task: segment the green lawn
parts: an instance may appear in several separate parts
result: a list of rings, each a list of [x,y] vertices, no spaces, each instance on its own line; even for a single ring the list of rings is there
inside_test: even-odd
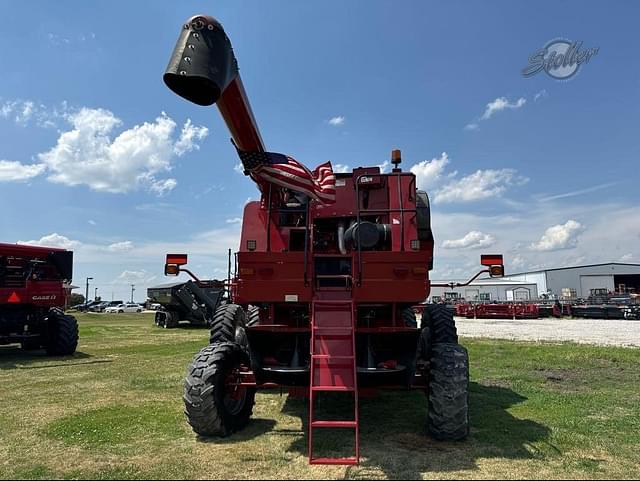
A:
[[[27,354],[14,347],[0,347],[0,478],[281,478],[560,478],[640,478],[640,350],[463,339],[470,352],[472,371],[472,436],[464,443],[437,443],[424,436],[426,402],[421,392],[389,392],[375,398],[361,400],[361,435],[363,462],[359,467],[310,467],[307,463],[303,420],[306,416],[306,402],[273,392],[258,394],[253,423],[244,431],[224,440],[200,440],[190,430],[182,414],[181,385],[187,362],[208,340],[206,329],[163,330],[153,327],[151,315],[79,315],[82,341],[75,357],[54,360],[39,354]],[[339,444],[342,438],[334,436],[331,442]]]

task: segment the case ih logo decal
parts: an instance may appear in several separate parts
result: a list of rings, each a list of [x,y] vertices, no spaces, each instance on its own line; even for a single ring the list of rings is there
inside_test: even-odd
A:
[[[571,41],[564,39],[555,39],[547,43],[545,47],[533,53],[529,58],[529,65],[522,70],[523,77],[531,77],[543,71],[556,80],[566,80],[574,76],[580,69],[582,65],[589,62],[591,58],[599,53],[599,47],[587,49],[582,49],[583,41]]]
[[[41,296],[33,296],[32,299],[34,301],[44,301],[55,300],[57,296],[55,295],[45,295]]]

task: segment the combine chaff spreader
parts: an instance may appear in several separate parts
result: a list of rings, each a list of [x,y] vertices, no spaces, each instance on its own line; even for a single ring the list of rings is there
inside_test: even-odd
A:
[[[364,390],[417,388],[427,391],[427,432],[438,440],[459,440],[468,436],[468,352],[459,345],[453,315],[443,306],[427,305],[419,324],[414,306],[428,298],[434,246],[427,193],[417,189],[414,173],[402,171],[400,150],[392,151],[393,172],[383,174],[379,167],[363,167],[344,174],[334,174],[328,162],[312,171],[292,158],[266,151],[244,89],[231,44],[220,23],[209,16],[194,16],[185,23],[163,78],[169,89],[199,106],[217,104],[248,176],[260,187],[261,199],[245,206],[240,246],[228,284],[229,302],[218,307],[210,321],[210,345],[198,353],[188,369],[184,392],[187,419],[195,432],[203,436],[225,436],[243,428],[251,417],[257,388],[286,387],[309,398],[309,457],[312,464],[356,464],[359,459],[358,395]],[[351,429],[355,435],[354,455],[343,457],[319,456],[314,450],[314,434],[318,429]],[[353,411],[339,420],[319,418],[315,402],[327,393],[346,396],[353,402]],[[165,269],[167,275],[182,272],[187,256],[169,255]],[[492,276],[502,273],[502,256],[487,256],[484,263]]]

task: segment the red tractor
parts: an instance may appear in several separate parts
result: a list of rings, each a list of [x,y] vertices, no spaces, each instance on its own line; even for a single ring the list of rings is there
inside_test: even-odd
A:
[[[62,249],[9,244],[0,244],[0,345],[20,343],[24,349],[31,350],[45,348],[48,354],[54,356],[72,355],[76,350],[78,342],[78,325],[75,318],[63,313],[67,297],[66,283],[72,280],[73,253]]]
[[[468,358],[466,349],[459,345],[452,312],[442,305],[427,305],[419,323],[413,306],[426,300],[430,291],[429,272],[432,268],[434,241],[430,224],[430,206],[427,194],[417,189],[414,173],[402,171],[400,151],[392,152],[393,172],[383,174],[378,167],[366,167],[333,176],[334,197],[328,202],[306,189],[288,188],[284,182],[267,182],[253,170],[257,162],[268,157],[244,90],[231,44],[219,22],[208,16],[194,16],[185,23],[164,77],[166,85],[179,95],[201,106],[217,104],[247,171],[261,189],[261,200],[245,205],[240,246],[228,285],[230,302],[217,308],[210,321],[210,345],[198,353],[189,367],[184,390],[185,412],[192,429],[201,436],[225,436],[243,428],[250,420],[257,388],[287,387],[309,397],[309,457],[311,464],[356,464],[359,460],[358,393],[367,388],[423,389],[428,392],[427,432],[439,440],[459,440],[468,436]],[[317,457],[314,452],[314,430],[327,428],[350,429],[355,433],[355,454],[349,457]],[[317,398],[327,392],[347,394],[353,398],[353,412],[348,420],[319,419],[315,412]],[[164,273],[178,275],[187,256],[169,254]],[[502,256],[492,256],[485,263],[498,275],[502,262]]]

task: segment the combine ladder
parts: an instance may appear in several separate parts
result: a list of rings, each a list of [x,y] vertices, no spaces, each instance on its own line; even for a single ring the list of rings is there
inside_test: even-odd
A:
[[[356,465],[359,461],[359,438],[357,378],[355,348],[354,303],[350,297],[345,299],[345,292],[323,292],[321,297],[312,302],[311,369],[309,422],[309,464],[342,465]],[[355,434],[355,453],[354,457],[330,458],[314,457],[313,432],[319,428],[334,428],[353,429]],[[346,421],[316,420],[314,413],[316,395],[321,392],[337,392],[354,393],[354,415],[353,420]]]

